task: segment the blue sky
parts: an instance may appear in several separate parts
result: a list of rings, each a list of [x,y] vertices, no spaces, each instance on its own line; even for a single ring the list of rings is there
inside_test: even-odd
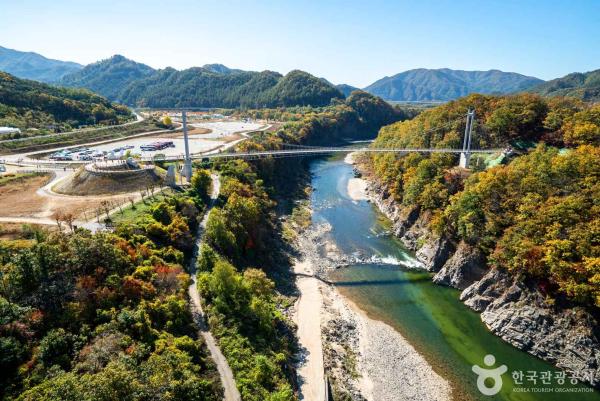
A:
[[[171,66],[179,69],[211,63],[221,63],[231,67],[252,70],[273,70],[285,73],[293,69],[302,69],[337,83],[346,83],[363,87],[382,77],[414,68],[448,68],[475,70],[499,69],[550,79],[575,71],[587,71],[600,68],[600,0],[520,0],[358,1],[271,1],[195,0],[146,1],[108,0],[99,1],[77,0],[0,0],[0,46],[22,50],[35,51],[48,57],[87,63],[119,54],[158,68]]]

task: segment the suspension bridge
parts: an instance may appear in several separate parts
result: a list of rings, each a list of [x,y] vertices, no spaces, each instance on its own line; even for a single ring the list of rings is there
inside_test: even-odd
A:
[[[506,149],[472,149],[473,128],[475,120],[475,110],[469,110],[467,114],[462,148],[412,147],[398,148],[394,147],[350,146],[309,146],[293,144],[279,144],[277,149],[239,151],[241,150],[223,151],[216,151],[205,153],[190,153],[186,110],[181,111],[184,142],[184,153],[176,155],[162,155],[146,156],[141,158],[141,162],[184,162],[180,173],[189,179],[192,174],[192,161],[197,160],[208,162],[220,160],[235,159],[253,160],[267,158],[303,157],[342,153],[358,152],[367,153],[393,153],[401,155],[412,153],[430,154],[435,153],[460,154],[459,167],[468,168],[471,154],[490,154],[506,152]],[[92,161],[75,163],[71,161],[51,161],[27,158],[17,161],[18,164],[43,168],[62,168],[66,166],[95,163]],[[421,133],[425,135],[457,123],[459,119]]]
[[[185,177],[191,177],[193,160],[211,161],[217,159],[241,159],[252,160],[264,158],[315,156],[328,154],[357,152],[372,153],[393,153],[397,154],[418,153],[439,153],[460,154],[459,167],[468,168],[471,155],[476,153],[491,154],[505,152],[507,149],[472,149],[473,128],[475,121],[475,110],[468,110],[462,149],[448,148],[424,147],[420,148],[368,147],[323,147],[288,144],[280,144],[279,149],[265,150],[237,151],[193,154],[189,153],[186,112],[182,110],[182,119],[185,148],[185,154],[174,156],[161,156],[160,161],[184,161],[182,172]],[[450,123],[441,127],[437,127],[427,132],[432,132],[450,125]],[[154,157],[150,157],[145,161],[159,161]]]

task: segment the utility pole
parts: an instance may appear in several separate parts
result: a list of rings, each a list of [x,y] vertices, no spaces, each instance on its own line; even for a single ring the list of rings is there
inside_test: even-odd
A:
[[[472,129],[474,121],[475,115],[475,111],[470,109],[467,114],[467,119],[463,141],[463,147],[462,151],[460,155],[460,159],[459,166],[466,169],[469,165],[471,153],[471,149]]]
[[[189,143],[187,127],[187,115],[185,110],[182,110],[182,119],[183,129],[184,141],[185,153],[184,166],[182,171],[182,175],[186,176],[187,181],[190,183],[192,174],[192,162],[190,157],[189,148]]]

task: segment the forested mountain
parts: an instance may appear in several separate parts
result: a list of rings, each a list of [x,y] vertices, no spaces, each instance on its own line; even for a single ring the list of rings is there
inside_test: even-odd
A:
[[[130,111],[124,106],[111,103],[107,99],[86,90],[65,88],[58,87],[34,81],[21,79],[0,71],[0,126],[10,126],[22,128],[45,128],[49,126],[56,126],[63,129],[92,124],[111,124],[119,122],[131,116]]]
[[[277,82],[277,84],[262,94],[258,96],[258,104],[262,103],[267,106],[288,106],[303,105],[324,106],[330,103],[331,99],[338,98],[343,99],[344,97],[341,92],[331,85],[326,83],[310,74],[299,70],[295,70],[290,72]]]
[[[109,59],[87,66],[81,71],[66,77],[60,82],[67,86],[88,88],[109,98],[130,105],[152,107],[268,107],[305,105],[322,106],[329,104],[332,99],[345,97],[333,86],[303,71],[292,71],[285,76],[273,71],[254,72],[232,69],[220,64],[211,64],[179,71],[172,68],[156,70],[120,56],[115,56]]]
[[[343,95],[347,97],[354,91],[360,89],[358,88],[350,85],[344,84],[338,84],[340,85],[336,85],[336,87]]]
[[[32,52],[24,52],[6,48],[0,46],[0,70],[24,79],[31,79],[44,82],[54,82],[66,75],[80,70],[83,66],[77,63],[49,59],[39,54]]]
[[[498,70],[480,71],[472,71],[445,69],[416,69],[403,72],[393,76],[383,78],[365,88],[366,91],[390,101],[445,101],[455,99],[472,93],[493,94],[501,94],[522,91],[542,82],[540,79],[510,72],[503,72]]]
[[[220,74],[197,67],[181,71],[170,68],[160,70],[144,79],[132,83],[122,91],[121,100],[126,103],[139,106],[158,107],[170,107],[187,106],[206,107],[217,106],[232,107],[246,105],[245,98],[265,90],[275,85],[281,76],[276,73],[267,71],[257,74],[244,72],[233,74]]]
[[[81,70],[75,73],[67,75],[61,79],[59,83],[64,86],[86,88],[107,97],[112,100],[119,101],[121,100],[119,96],[123,88],[134,81],[145,77],[155,72],[153,68],[126,58],[120,55],[116,55],[112,57],[86,66]]]
[[[570,96],[579,98],[586,101],[600,101],[600,69],[584,73],[572,73],[560,78],[555,79],[541,84],[529,89],[530,92],[537,93],[546,96]]]

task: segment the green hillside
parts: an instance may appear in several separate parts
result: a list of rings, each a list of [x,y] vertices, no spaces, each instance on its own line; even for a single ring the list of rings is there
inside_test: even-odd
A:
[[[135,80],[143,78],[155,72],[155,70],[148,66],[128,59],[120,55],[116,55],[110,58],[88,65],[81,70],[75,73],[66,76],[61,79],[60,84],[65,86],[72,87],[86,88],[102,95],[114,101],[120,101],[120,94],[123,88],[130,83]]]
[[[338,84],[340,85],[336,85],[336,88],[345,96],[347,97],[354,91],[359,89],[355,87],[347,84]]]
[[[131,113],[126,107],[112,103],[102,97],[85,90],[63,88],[28,80],[24,80],[0,71],[0,126],[10,126],[25,129],[30,128],[60,130],[74,128],[80,125],[115,124],[131,118]]]
[[[210,64],[203,67],[195,67],[180,71],[170,68],[156,70],[118,55],[111,58],[88,66],[76,73],[65,77],[61,83],[67,86],[88,88],[109,98],[133,106],[156,107],[221,107],[232,108],[243,107],[247,108],[262,107],[297,106],[309,105],[316,106],[327,106],[332,99],[344,97],[342,93],[330,84],[302,71],[293,71],[285,76],[273,71],[254,72],[232,69],[219,64]]]
[[[528,91],[540,94],[544,96],[570,96],[579,98],[586,101],[600,101],[600,69],[584,73],[572,73],[560,78],[555,79],[541,84],[534,87]]]

